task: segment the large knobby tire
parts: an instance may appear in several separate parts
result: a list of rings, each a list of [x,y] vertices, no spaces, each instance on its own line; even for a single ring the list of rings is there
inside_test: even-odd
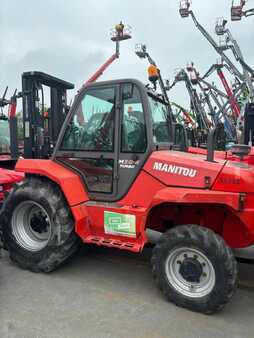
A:
[[[55,184],[44,178],[31,177],[26,179],[21,183],[17,184],[5,201],[0,217],[2,226],[4,246],[8,249],[11,260],[23,268],[36,272],[51,272],[64,263],[74,255],[79,247],[80,241],[74,230],[74,223],[73,218],[67,203],[59,187]]]
[[[231,249],[226,244],[223,239],[212,231],[208,229],[194,225],[178,226],[170,230],[163,234],[153,251],[152,260],[152,265],[153,275],[159,288],[170,302],[193,311],[208,314],[214,313],[223,309],[226,304],[230,301],[236,290],[238,281],[238,275],[237,264]]]

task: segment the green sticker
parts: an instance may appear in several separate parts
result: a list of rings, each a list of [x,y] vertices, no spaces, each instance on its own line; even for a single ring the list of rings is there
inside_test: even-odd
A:
[[[129,237],[136,237],[136,219],[135,215],[117,213],[105,211],[104,214],[104,225],[105,233],[109,234],[126,236]]]

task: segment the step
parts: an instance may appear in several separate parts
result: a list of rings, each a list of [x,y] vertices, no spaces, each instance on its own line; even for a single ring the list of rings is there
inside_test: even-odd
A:
[[[90,243],[101,246],[112,247],[120,249],[134,252],[140,252],[142,248],[140,243],[137,241],[134,243],[125,241],[121,241],[117,239],[113,239],[97,236],[89,236],[84,239],[85,243]]]

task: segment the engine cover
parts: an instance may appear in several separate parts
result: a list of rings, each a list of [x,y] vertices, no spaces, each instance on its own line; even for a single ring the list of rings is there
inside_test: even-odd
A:
[[[216,162],[207,162],[206,156],[172,151],[156,151],[151,155],[144,168],[144,170],[168,186],[186,187],[195,188],[210,188],[225,164],[226,160],[216,160]]]

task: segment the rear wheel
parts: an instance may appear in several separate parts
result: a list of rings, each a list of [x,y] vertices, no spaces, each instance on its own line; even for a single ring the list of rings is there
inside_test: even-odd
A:
[[[169,301],[193,311],[210,314],[220,310],[227,304],[232,297],[237,287],[237,264],[231,250],[225,243],[223,239],[210,230],[194,225],[176,227],[162,235],[154,250],[152,258],[153,274],[158,285]]]
[[[1,216],[4,243],[9,252],[11,259],[21,267],[36,272],[50,272],[68,260],[77,250],[79,246],[79,240],[74,231],[74,224],[72,216],[66,201],[59,187],[46,179],[40,178],[28,178],[20,184],[16,186],[5,202]]]

